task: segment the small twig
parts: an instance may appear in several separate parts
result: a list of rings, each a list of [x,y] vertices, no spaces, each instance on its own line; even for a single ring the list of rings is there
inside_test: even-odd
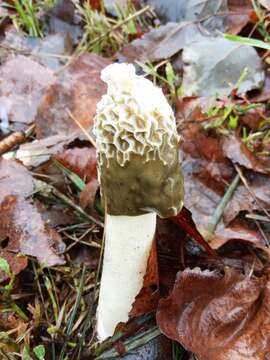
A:
[[[127,23],[132,20],[146,12],[150,10],[152,6],[148,5],[143,8],[132,14],[126,18],[124,20],[113,26],[108,30],[102,34],[91,41],[89,42],[89,46],[91,46],[98,42],[107,36],[112,32],[115,31],[120,28]]]
[[[68,114],[71,118],[78,126],[82,131],[91,144],[95,147],[96,147],[96,143],[92,136],[90,134],[82,125],[74,116],[70,111],[71,110],[67,110],[67,111]]]
[[[245,217],[251,219],[258,221],[266,222],[270,222],[270,219],[267,217],[262,215],[251,213],[250,214],[246,214]]]
[[[214,233],[216,228],[220,221],[223,215],[225,209],[230,200],[231,200],[232,196],[238,185],[240,178],[239,174],[237,174],[228,188],[225,193],[222,199],[218,205],[212,216],[210,223],[207,228],[211,233]]]
[[[266,245],[269,247],[270,247],[269,239],[267,237],[260,223],[256,220],[255,221],[256,225],[259,230],[259,231],[262,236],[264,240]]]
[[[254,200],[259,208],[264,212],[266,216],[270,219],[270,213],[265,209],[256,196],[256,195],[249,185],[246,179],[243,174],[242,170],[241,169],[238,165],[234,165],[234,166],[246,189],[249,193],[254,199]]]
[[[31,125],[26,131],[22,132],[23,131],[15,132],[5,138],[1,141],[0,142],[0,155],[2,155],[11,149],[15,146],[20,144],[24,142],[32,133],[35,127],[35,125]]]

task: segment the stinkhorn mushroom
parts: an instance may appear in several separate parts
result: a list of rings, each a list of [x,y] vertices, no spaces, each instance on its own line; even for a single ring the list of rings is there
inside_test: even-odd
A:
[[[156,226],[156,214],[163,218],[176,215],[181,209],[183,202],[183,183],[179,160],[178,148],[179,138],[176,128],[174,114],[161,89],[157,87],[150,81],[141,76],[136,75],[134,67],[129,64],[113,64],[106,67],[101,74],[101,79],[108,84],[107,92],[97,105],[94,130],[96,135],[96,143],[98,158],[98,168],[102,199],[105,211],[105,244],[102,275],[97,313],[97,333],[100,341],[112,336],[118,323],[127,321],[136,296],[141,290],[146,270],[147,262],[154,238]]]

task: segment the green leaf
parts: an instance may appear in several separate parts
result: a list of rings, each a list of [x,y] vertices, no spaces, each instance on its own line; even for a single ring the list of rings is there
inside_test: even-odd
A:
[[[176,78],[173,68],[170,62],[169,61],[166,65],[165,69],[166,75],[167,80],[172,87]]]
[[[44,360],[45,356],[45,349],[44,345],[37,345],[39,346],[35,346],[33,349],[34,354],[35,354],[38,359],[39,360]]]
[[[6,259],[5,259],[1,257],[0,258],[0,269],[8,275],[11,276],[11,272],[9,264]]]
[[[30,355],[29,350],[29,348],[25,346],[23,349],[22,356],[22,360],[33,360]]]
[[[233,116],[235,115],[230,115],[229,118],[229,127],[232,129],[236,129],[238,125],[238,119],[239,119],[237,115]]]
[[[228,34],[223,34],[224,38],[232,41],[241,43],[242,44],[260,48],[268,50],[270,50],[270,43],[267,43],[263,41],[251,38],[247,38],[245,37]]]

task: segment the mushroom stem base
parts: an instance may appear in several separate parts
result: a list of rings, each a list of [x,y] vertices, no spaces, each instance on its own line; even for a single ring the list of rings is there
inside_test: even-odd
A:
[[[119,322],[127,322],[129,318],[129,314],[136,297],[142,288],[148,259],[155,235],[156,223],[156,214],[153,213],[136,216],[118,216],[106,215],[105,224],[105,244],[102,275],[97,313],[97,334],[100,342],[113,335],[116,327]]]

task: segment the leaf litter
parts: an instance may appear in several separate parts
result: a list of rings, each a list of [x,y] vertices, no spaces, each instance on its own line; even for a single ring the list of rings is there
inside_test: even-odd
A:
[[[60,0],[53,8],[42,10],[38,16],[44,39],[30,39],[26,26],[15,22],[7,9],[1,28],[1,137],[3,141],[15,131],[24,131],[33,124],[32,131],[20,140],[11,142],[0,161],[0,196],[1,204],[0,233],[1,241],[0,258],[5,260],[0,269],[1,290],[0,321],[1,335],[6,330],[5,341],[0,338],[1,356],[28,353],[34,356],[34,348],[42,342],[47,358],[102,358],[123,356],[127,359],[187,359],[190,351],[200,360],[251,359],[266,360],[269,346],[269,234],[270,230],[269,159],[270,154],[268,101],[269,95],[268,53],[223,39],[220,32],[255,37],[268,42],[266,0],[254,8],[250,1],[171,1],[150,0],[154,10],[134,20],[134,14],[124,14],[129,8],[124,0],[122,16],[109,0],[104,2],[106,12],[101,1],[93,1],[80,13],[72,1]],[[179,131],[182,137],[180,148],[185,184],[185,208],[175,219],[158,220],[156,240],[157,244],[149,259],[144,286],[133,305],[130,322],[119,330],[110,341],[99,345],[95,341],[94,307],[97,300],[98,278],[102,245],[103,210],[100,203],[92,128],[96,104],[107,89],[100,77],[100,71],[116,59],[145,65],[141,70],[162,88],[175,110]],[[88,48],[96,53],[86,52],[88,44],[82,36],[88,20],[97,21],[99,15],[115,27],[101,29],[101,36],[90,40]],[[134,1],[135,10],[139,10],[144,5],[139,1]],[[91,23],[97,29],[101,23]],[[104,38],[110,43],[104,47]],[[82,130],[89,132],[89,138]]]

